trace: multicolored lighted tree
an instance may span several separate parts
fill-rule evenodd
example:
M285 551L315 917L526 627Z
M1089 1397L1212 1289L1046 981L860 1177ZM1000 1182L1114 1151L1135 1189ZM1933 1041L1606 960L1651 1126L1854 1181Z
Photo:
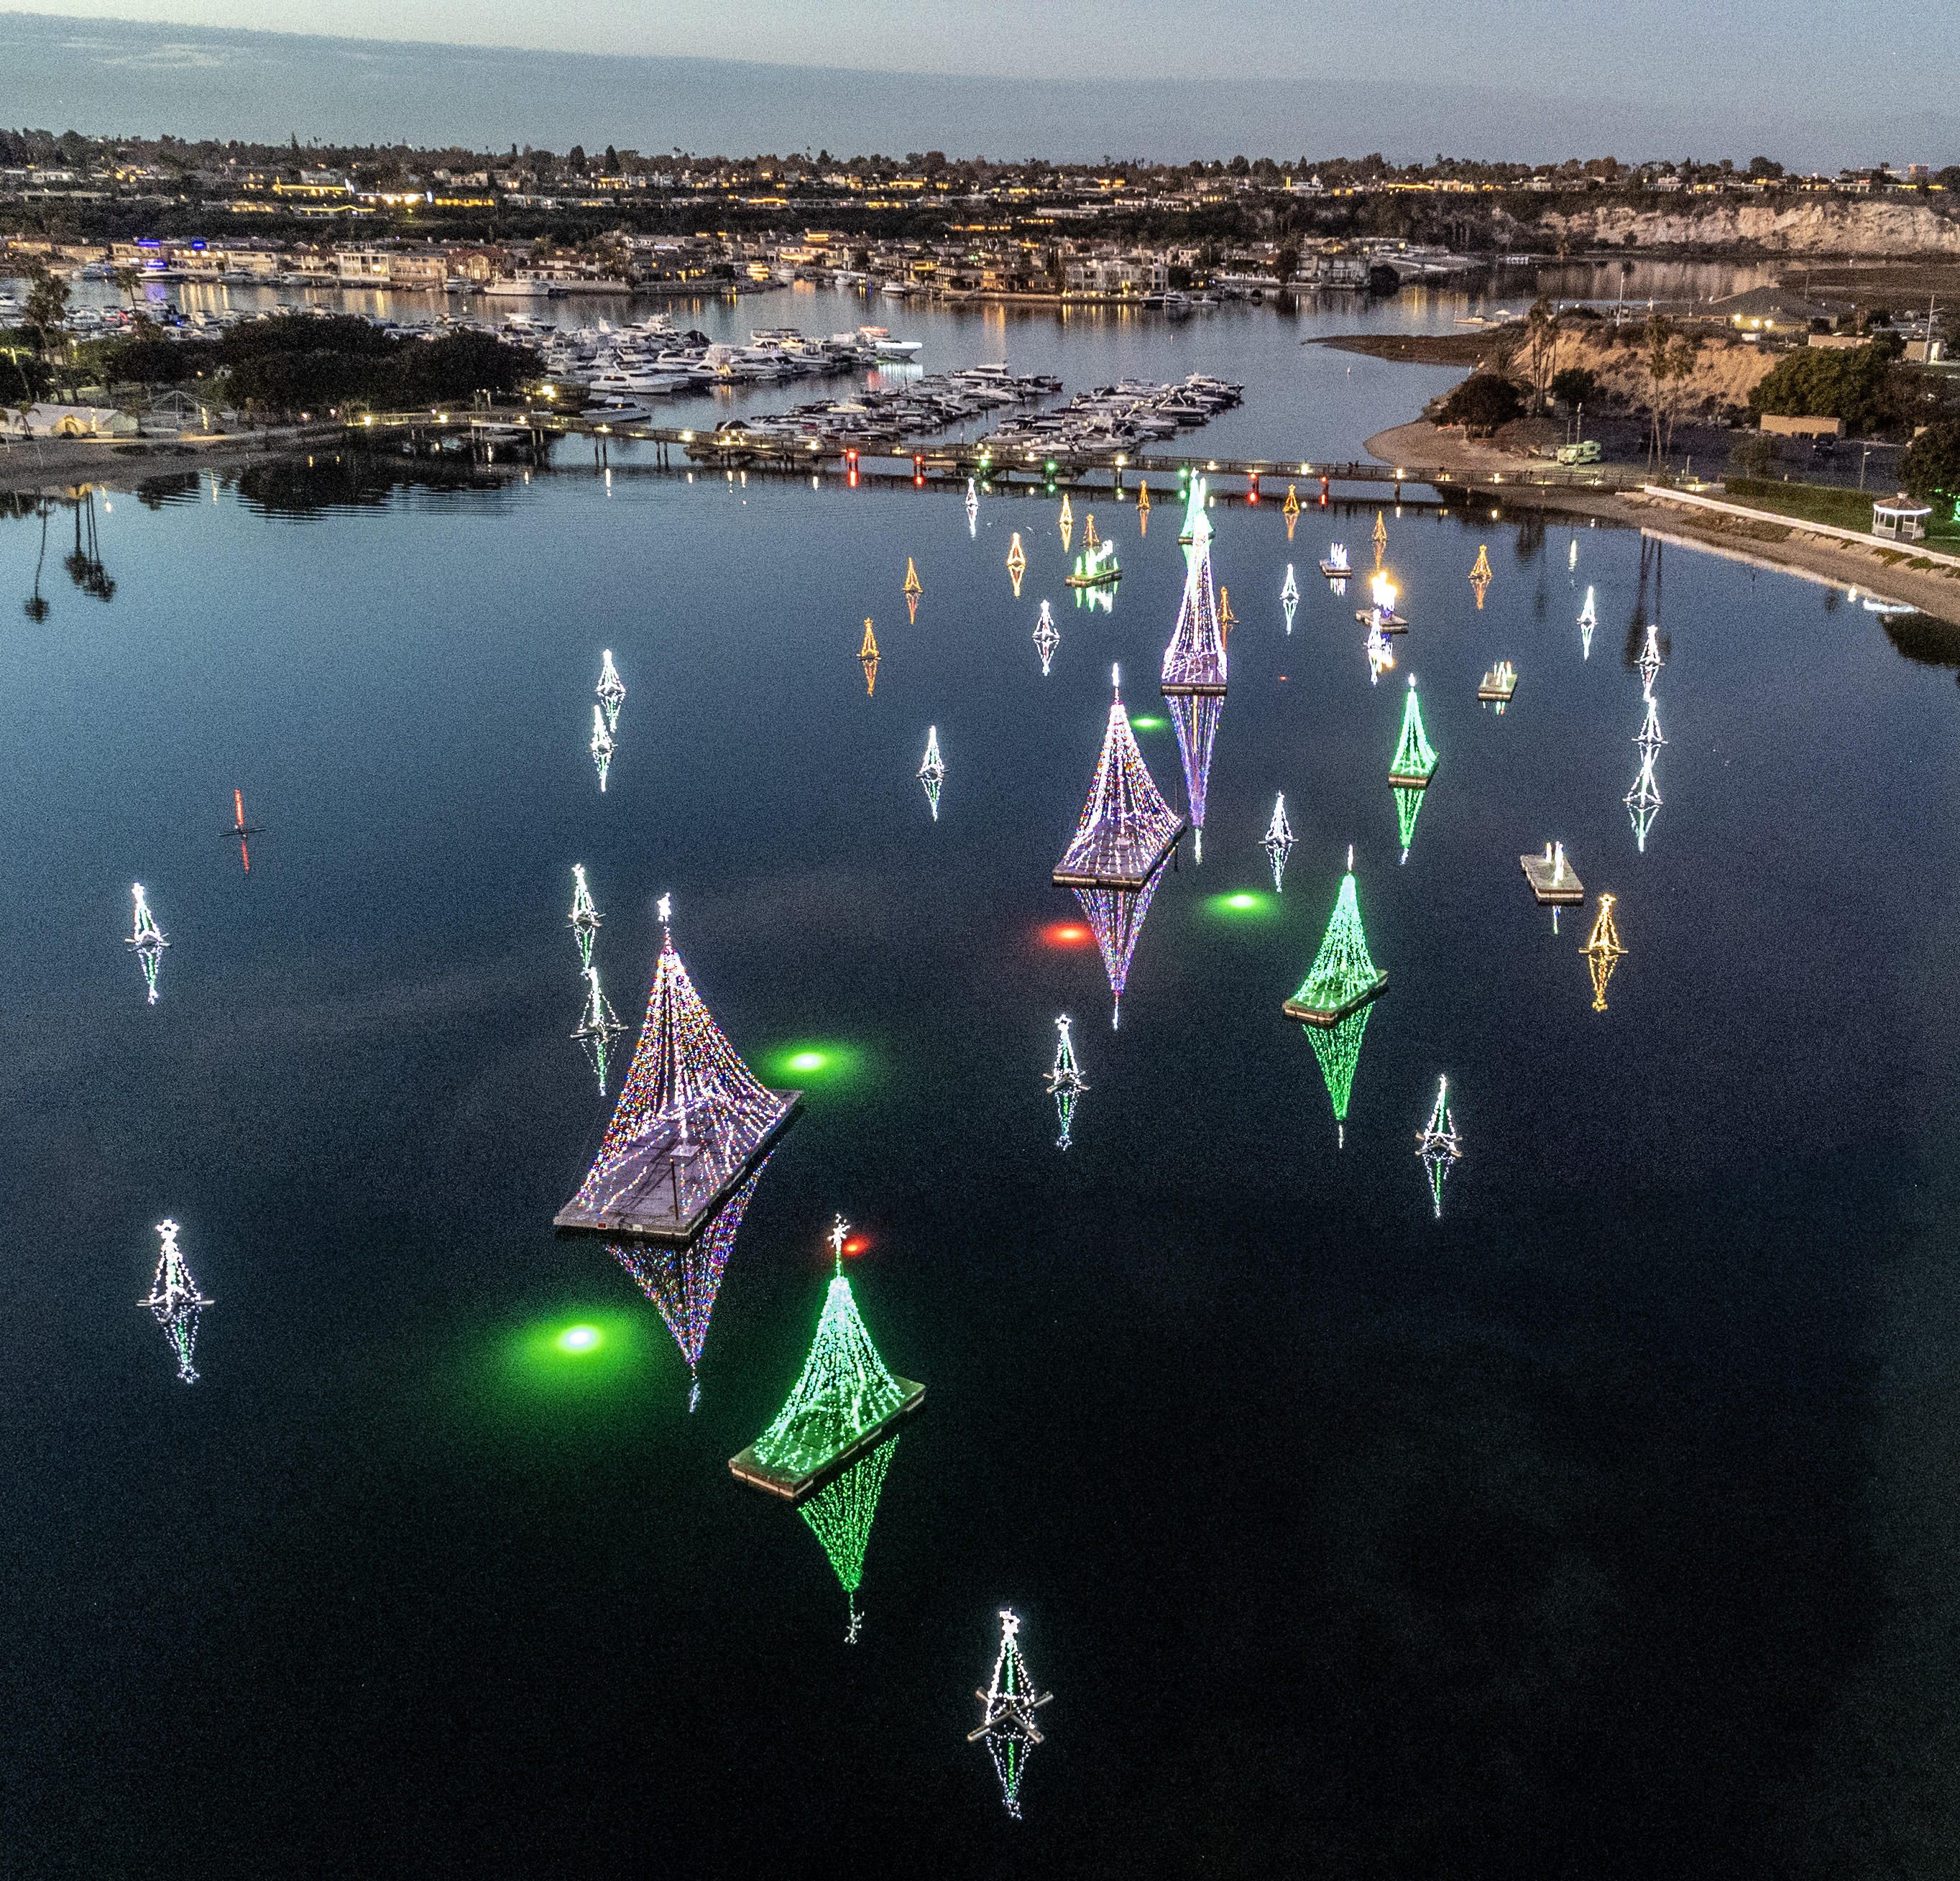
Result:
M697 1408L700 1395L699 1367L717 1293L747 1208L768 1162L765 1160L716 1214L707 1229L685 1247L643 1241L608 1242L606 1246L660 1313L689 1367L689 1412Z
M201 1310L215 1302L200 1293L178 1246L179 1226L168 1219L157 1225L161 1240L161 1255L150 1294L138 1303L148 1306L168 1338L177 1359L179 1379L187 1384L196 1383L198 1377L192 1362Z
M1053 620L1049 603L1045 599L1040 604L1039 616L1032 637L1041 659L1043 676L1048 676L1052 657L1059 644L1061 635Z
M1185 825L1166 804L1142 759L1120 696L1119 673L1112 667L1112 702L1094 778L1074 837L1051 877L1056 885L1074 888L1099 942L1115 1002L1112 1024L1119 1023L1120 1000L1136 939L1162 870Z
M162 950L170 944L158 925L148 903L142 884L132 884L133 910L133 930L126 943L135 950L145 976L148 1004L155 1004L158 997L157 983Z
M616 729L619 713L627 691L614 665L609 649L603 651L602 673L597 689L598 699L603 710L609 729Z
M1019 1793L1029 1752L1045 1740L1032 1714L1052 1700L1052 1693L1036 1694L1018 1644L1019 1618L1009 1609L1003 1609L1001 1637L989 1686L975 1690L984 1708L982 1724L968 1734L968 1742L985 1740L1002 1787L1004 1801L1011 1818L1021 1819Z
M1222 695L1179 693L1168 696L1167 705L1176 736L1187 794L1187 817L1194 832L1194 858L1201 864L1203 833L1206 816L1209 772L1223 701Z
M1186 576L1174 630L1162 661L1160 687L1176 727L1187 794L1187 815L1195 835L1195 853L1201 858L1209 770L1223 698L1227 689L1227 658L1224 618L1213 582L1210 552L1211 531L1203 508L1205 485L1202 479L1194 479Z
M1071 1020L1066 1014L1057 1018L1058 1041L1054 1064L1047 1075L1047 1090L1055 1096L1060 1133L1055 1147L1065 1151L1071 1147L1073 1118L1077 1100L1090 1087L1079 1068L1071 1036Z
M574 898L569 918L581 956L581 970L590 969L595 937L603 919L590 895L583 864L574 864Z
M606 790L609 765L616 746L602 707L596 703L593 708L593 729L589 748L597 771L599 787L603 794Z
M1371 625L1364 636L1364 653L1369 665L1371 685L1377 685L1382 673L1393 670L1395 665L1392 635L1386 628Z
M1276 893L1282 891L1284 870L1295 842L1286 813L1283 793L1277 794L1274 812L1261 845L1271 867Z
M679 1243L692 1240L752 1169L800 1102L800 1093L763 1087L730 1045L695 991L671 940L670 902L661 897L662 947L643 1028L616 1109L593 1166L576 1195L554 1219L558 1227L617 1234L624 1232Z
M1427 1122L1418 1133L1418 1152L1431 1189L1435 1218L1440 1219L1443 1187L1449 1172L1462 1154L1462 1144L1447 1103L1446 1077L1440 1077L1438 1093Z
M940 790L947 772L937 744L935 727L929 727L928 740L918 776L923 786L930 805L933 820L937 821Z

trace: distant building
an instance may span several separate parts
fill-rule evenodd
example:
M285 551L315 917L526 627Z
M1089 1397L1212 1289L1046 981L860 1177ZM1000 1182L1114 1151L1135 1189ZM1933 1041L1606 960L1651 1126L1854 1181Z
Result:
M1806 332L1815 320L1833 324L1850 310L1841 304L1811 301L1777 286L1762 286L1717 299L1708 304L1708 312L1742 332L1761 333Z

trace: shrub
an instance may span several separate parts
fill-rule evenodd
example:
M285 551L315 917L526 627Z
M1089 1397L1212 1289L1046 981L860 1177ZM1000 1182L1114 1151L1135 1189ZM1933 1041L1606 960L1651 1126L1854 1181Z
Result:
M1522 400L1516 387L1500 375L1488 372L1474 374L1452 390L1437 409L1435 422L1444 425L1461 424L1473 428L1493 429L1518 417L1522 410Z
M1904 456L1900 473L1907 489L1922 500L1930 501L1943 497L1960 505L1960 419L1949 419L1933 425L1914 440Z

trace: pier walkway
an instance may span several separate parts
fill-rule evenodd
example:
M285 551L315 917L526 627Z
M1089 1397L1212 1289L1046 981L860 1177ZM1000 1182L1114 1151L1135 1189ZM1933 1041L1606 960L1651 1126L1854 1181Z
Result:
M1239 480L1244 489L1230 493L1279 504L1290 483L1304 508L1335 486L1430 487L1440 491L1500 487L1607 492L1638 489L1653 473L1635 467L1593 466L1570 469L1522 460L1494 472L1414 463L1400 466L1367 460L1219 457L1202 453L1040 451L1020 446L997 447L986 438L865 448L816 437L791 438L748 432L735 424L700 428L608 421L529 409L366 415L348 428L350 439L391 433L435 442L468 435L494 448L498 441L539 444L573 435L588 440L602 465L616 443L654 445L660 466L800 473L841 470L866 477L905 478L919 486L978 480L994 484L1109 488L1118 495L1144 479L1161 489L1185 473Z

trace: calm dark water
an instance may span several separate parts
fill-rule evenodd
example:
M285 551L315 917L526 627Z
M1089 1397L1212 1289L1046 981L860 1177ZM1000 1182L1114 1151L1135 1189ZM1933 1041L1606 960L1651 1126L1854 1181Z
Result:
M1043 938L1076 912L1049 884L1096 753L1112 660L1139 715L1160 714L1153 681L1183 572L1169 501L1095 510L1128 570L1112 615L1068 604L1054 504L619 473L361 506L330 466L261 504L209 483L99 517L107 605L77 592L51 557L43 622L2 638L6 1871L25 1876L791 1872L1513 1876L1936 1873L1951 1865L1955 693L1951 670L1907 662L1872 616L1814 589L1633 536L1389 515L1389 557L1415 626L1371 688L1351 600L1306 578L1330 534L1365 543L1373 512L1309 516L1288 543L1271 508L1217 511L1216 564L1237 620L1204 855L1166 882L1113 1032L1094 951ZM595 959L635 1023L671 893L695 982L740 1050L777 1082L781 1054L818 1049L807 1111L763 1179L709 1334L697 1413L674 1346L624 1275L550 1215L582 1175L607 1116L569 1036L580 1006L570 864L585 864L606 916ZM873 1336L928 1406L900 1443L873 1527L861 1642L815 1537L724 1460L772 1415L794 1377L821 1299L835 1210L870 1242L853 1279ZM1368 933L1392 979L1364 1038L1344 1147L1300 1030L1278 1006L1309 963L1354 844ZM1054 1693L1017 1825L965 1734L1010 1602ZM138 1305L167 1214L212 1307L194 1389L176 1383L164 1338ZM1628 660L1631 620L1656 618L1669 641L1657 687L1664 799L1643 855L1621 800L1634 778L1641 686ZM1405 866L1387 781L1405 682L1442 755ZM1413 1151L1446 1073L1467 1151L1437 1221ZM1586 916L1550 924L1516 864L1560 837L1589 889ZM1059 1012L1091 1084L1065 1155L1041 1078ZM1627 952L1603 1014L1580 953L1596 892L1614 893ZM602 648L628 688L606 794L584 749ZM147 1007L126 932L129 883L144 883L171 944ZM1279 898L1258 846L1275 791L1299 838ZM580 1370L535 1353L578 1322L602 1326L603 1364ZM0 580L27 592L37 525L0 527ZM949 772L936 824L913 774L934 724ZM249 879L220 834L240 786L259 839ZM1475 700L1478 674L1507 655L1522 674L1502 718ZM1169 727L1139 734L1160 785L1182 802ZM1045 680L1029 637L1045 596L1064 635ZM867 613L883 651L874 696L854 656ZM1033 565L1017 602L1002 562L1017 529ZM1480 612L1465 578L1481 542L1496 569ZM1277 597L1289 561L1306 597L1285 632ZM1588 584L1599 608L1589 659L1574 622ZM908 556L925 595L915 625L899 598Z

